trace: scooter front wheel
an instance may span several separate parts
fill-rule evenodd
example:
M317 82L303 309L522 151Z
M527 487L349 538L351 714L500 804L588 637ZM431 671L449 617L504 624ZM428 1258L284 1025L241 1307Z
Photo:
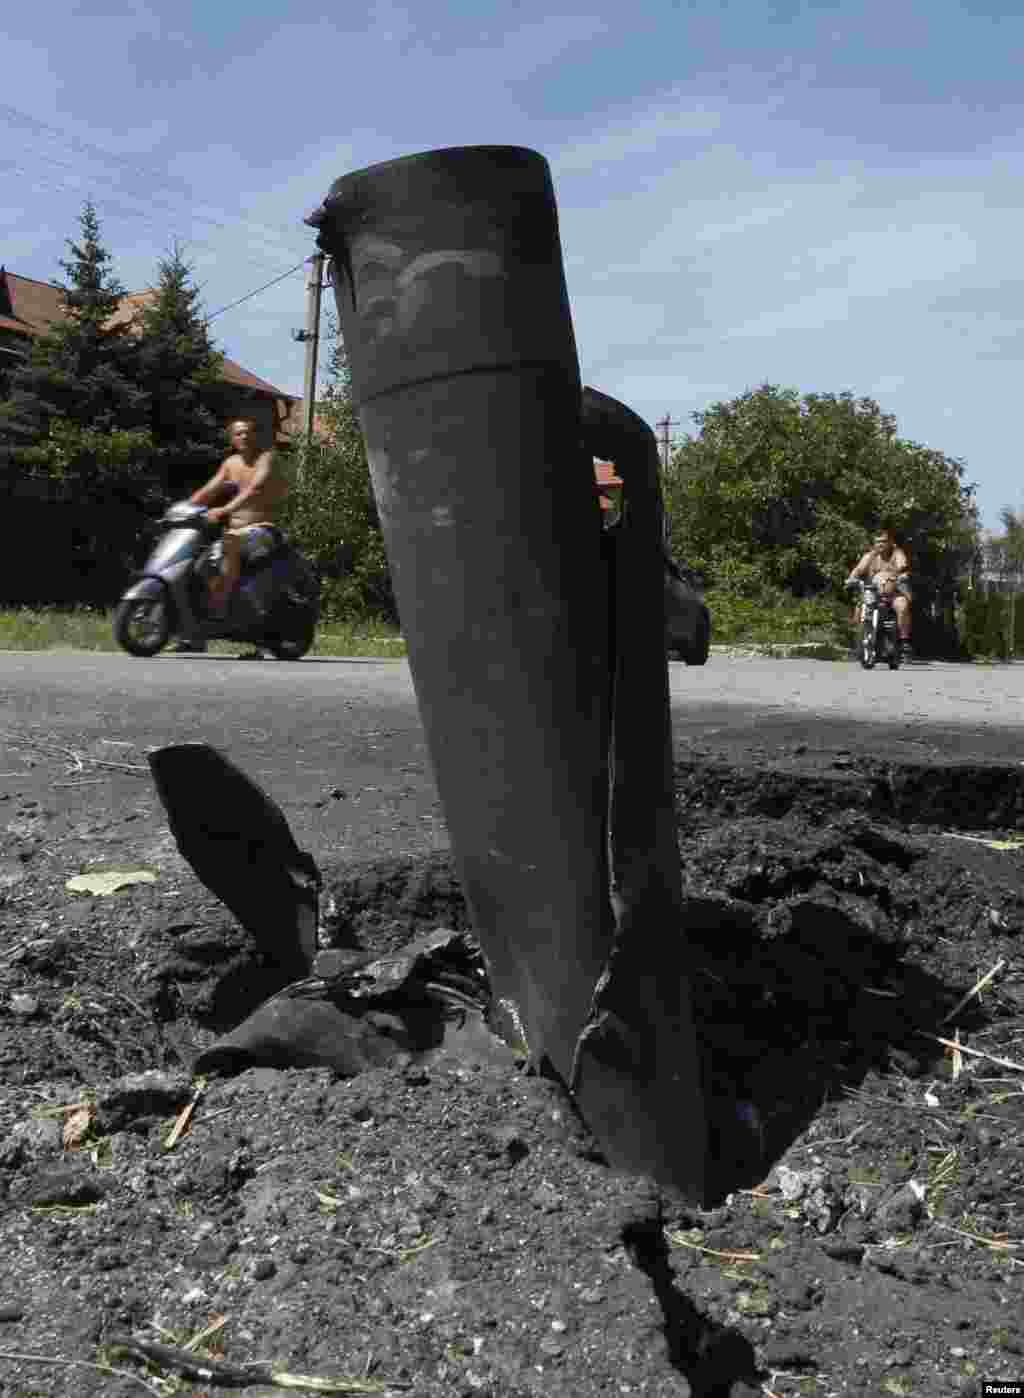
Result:
M865 621L863 625L860 649L860 664L867 670L873 669L877 660L876 637L874 627L870 621Z
M115 642L129 654L140 657L148 657L154 655L166 645L171 633L171 619L165 598L127 599L119 603L115 612L113 630Z

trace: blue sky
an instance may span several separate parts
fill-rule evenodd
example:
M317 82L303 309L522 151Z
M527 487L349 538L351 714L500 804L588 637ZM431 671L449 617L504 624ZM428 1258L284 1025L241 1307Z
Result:
M267 0L38 0L6 9L0 119L0 261L21 274L50 280L85 195L95 199L120 280L132 290L150 283L157 259L176 237L193 263L208 312L234 301L309 256L313 237L300 221L341 173L378 161L442 145L504 142L538 148L553 165L570 295L584 380L626 402L652 423L669 411L687 432L691 413L767 380L807 391L871 395L898 418L900 434L963 459L986 525L996 527L1000 506L1024 507L1024 485L1016 456L1024 346L1024 101L1020 86L1024 7L985 3L732 3L728 0L460 3L381 4ZM302 350L289 333L304 322L301 270L212 322L222 349L287 391L301 391Z

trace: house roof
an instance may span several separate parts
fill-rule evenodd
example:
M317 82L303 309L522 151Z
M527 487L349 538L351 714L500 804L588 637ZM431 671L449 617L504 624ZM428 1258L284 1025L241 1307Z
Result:
M59 289L47 283L13 274L0 267L0 327L30 335L41 333L62 314Z
M0 330L6 329L30 336L44 332L52 323L63 315L60 287L12 273L0 266ZM260 394L287 401L299 401L294 395L288 394L246 369L230 358L224 357L221 377L227 382ZM125 294L109 324L127 324L146 303L152 300L156 294L152 288Z
M226 381L262 394L293 402L300 402L300 397L287 393L259 377L225 356L223 360L221 374Z

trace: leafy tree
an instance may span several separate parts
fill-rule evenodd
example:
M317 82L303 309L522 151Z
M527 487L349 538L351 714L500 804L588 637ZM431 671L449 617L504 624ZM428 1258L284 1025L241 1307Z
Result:
M750 597L781 588L802 597L839 585L854 561L863 553L868 532L890 523L911 550L914 572L940 581L957 576L975 547L976 526L962 464L937 451L897 437L895 420L870 399L845 394L799 395L795 390L768 384L693 416L700 430L675 452L666 483L674 552L716 584Z
M324 612L347 621L373 615L393 622L398 619L388 563L370 476L365 446L352 399L350 374L343 344L339 337L329 364L327 390L317 406L318 430L309 446L304 445L297 450L293 485L285 502L284 527L317 569L323 581Z
M988 561L990 566L1004 577L1019 582L1024 574L1024 511L1016 511L1010 507L1004 507L1000 512L1000 519L1005 532L1002 536L996 536L989 541L986 551L989 555Z
M160 261L158 282L153 299L145 303L131 324L136 337L131 354L131 373L148 400L148 426L152 442L150 463L167 489L172 491L209 472L224 453L223 428L214 411L215 394L219 384L223 357L213 345L201 310L200 295L192 280L192 270L175 244L169 255Z

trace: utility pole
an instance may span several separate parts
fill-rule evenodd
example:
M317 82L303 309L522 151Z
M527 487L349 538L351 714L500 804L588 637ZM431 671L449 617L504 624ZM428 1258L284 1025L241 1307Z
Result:
M669 431L672 426L679 425L678 420L673 420L667 412L665 417L655 425L662 431L661 446L662 467L663 475L667 475L669 464L670 438Z
M306 285L306 326L304 330L293 331L293 339L305 345L304 392L304 437L308 446L312 438L315 406L321 301L324 265L327 255L319 251L307 260L310 270Z
M661 430L661 452L662 486L664 494L664 485L668 475L670 446L670 427L679 425L678 420L671 419L670 414L666 412L665 417L655 425ZM669 540L671 521L668 511L663 511L663 541L667 545Z

